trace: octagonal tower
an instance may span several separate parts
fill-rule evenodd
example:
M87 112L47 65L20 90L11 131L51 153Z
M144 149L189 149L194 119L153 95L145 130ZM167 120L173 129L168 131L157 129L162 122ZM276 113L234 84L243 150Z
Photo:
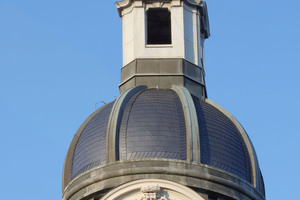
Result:
M207 8L205 1L195 0L123 0L116 3L123 26L123 64L121 76L120 95L116 100L105 105L91 114L79 128L72 141L67 154L63 171L63 200L215 200L219 199L256 200L265 200L264 184L254 148L246 132L236 119L226 110L207 98L204 76L204 40L210 36Z

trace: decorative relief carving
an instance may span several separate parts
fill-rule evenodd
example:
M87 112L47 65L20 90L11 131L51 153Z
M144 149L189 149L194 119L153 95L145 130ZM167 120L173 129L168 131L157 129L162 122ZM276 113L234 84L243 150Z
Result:
M157 185L150 185L143 187L140 189L143 194L143 196L139 199L137 200L176 200L174 199L170 199L169 196L168 192L162 189Z

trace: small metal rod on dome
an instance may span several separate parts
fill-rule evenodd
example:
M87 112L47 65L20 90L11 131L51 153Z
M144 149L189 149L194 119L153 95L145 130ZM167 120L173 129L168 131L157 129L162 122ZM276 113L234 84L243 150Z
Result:
M97 110L97 107L96 107L98 103L103 103L105 106L106 102L103 101L99 101L95 103L95 110Z

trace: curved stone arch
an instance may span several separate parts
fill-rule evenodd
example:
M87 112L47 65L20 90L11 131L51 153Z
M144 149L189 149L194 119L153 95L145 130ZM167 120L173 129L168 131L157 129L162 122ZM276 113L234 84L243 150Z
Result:
M62 191L64 191L64 190L71 180L71 174L70 170L71 170L72 161L75 149L76 146L80 136L87 125L90 121L92 119L101 111L108 105L111 103L112 102L110 102L99 108L88 117L80 126L77 130L73 138L68 150L67 155L64 162L62 180Z
M194 103L190 93L189 92L185 87L173 85L172 88L178 95L182 104L183 109L185 118L186 129L187 133L187 160L193 162L200 163L201 158L200 157L200 144L199 131L199 127L197 119L197 115Z
M213 106L221 112L231 120L239 131L246 145L250 159L251 163L252 180L252 184L253 184L255 188L257 185L257 169L259 169L258 167L256 155L255 151L252 149L254 149L249 137L245 130L235 117L229 112L227 110L211 100L207 99L205 99L205 103L206 102Z
M147 199L156 200L205 200L201 196L191 189L187 187L174 182L164 180L160 179L144 179L130 182L120 186L114 189L101 198L101 200L149 200Z

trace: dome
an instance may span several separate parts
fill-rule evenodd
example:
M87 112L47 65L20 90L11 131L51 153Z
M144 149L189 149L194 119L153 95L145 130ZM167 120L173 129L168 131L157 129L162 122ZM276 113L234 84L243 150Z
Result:
M230 113L220 106L207 98L205 78L204 45L205 40L209 37L210 31L207 8L205 1L196 0L168 1L140 1L125 0L116 2L117 9L122 20L123 52L123 64L121 71L120 95L116 100L105 105L90 115L79 128L72 141L65 160L63 174L63 195L62 200L104 200L205 200L229 199L244 200L265 200L264 182L261 174L257 157L253 146L246 132L240 124Z
M169 163L173 162L181 165L186 164L207 169L214 171L212 173L218 172L215 176L223 179L225 174L229 181L233 182L240 181L253 188L255 195L264 195L264 185L253 146L245 131L235 118L224 109L208 99L202 100L192 95L183 87L175 86L171 89L149 89L143 86L139 86L122 93L118 99L105 105L94 112L80 127L74 137L65 161L63 180L63 189L70 189L69 185L87 179L82 177L87 176L91 177L91 173L99 169L104 170L105 166L116 164L126 167L125 163L130 163L131 161L152 162L152 174L157 172L155 168L159 168L163 162ZM201 169L192 169L201 177ZM103 180L106 172L101 171ZM134 174L138 173L131 169L130 173ZM186 171L176 173L186 175ZM135 164L135 169L139 169ZM158 169L157 173L162 173Z

